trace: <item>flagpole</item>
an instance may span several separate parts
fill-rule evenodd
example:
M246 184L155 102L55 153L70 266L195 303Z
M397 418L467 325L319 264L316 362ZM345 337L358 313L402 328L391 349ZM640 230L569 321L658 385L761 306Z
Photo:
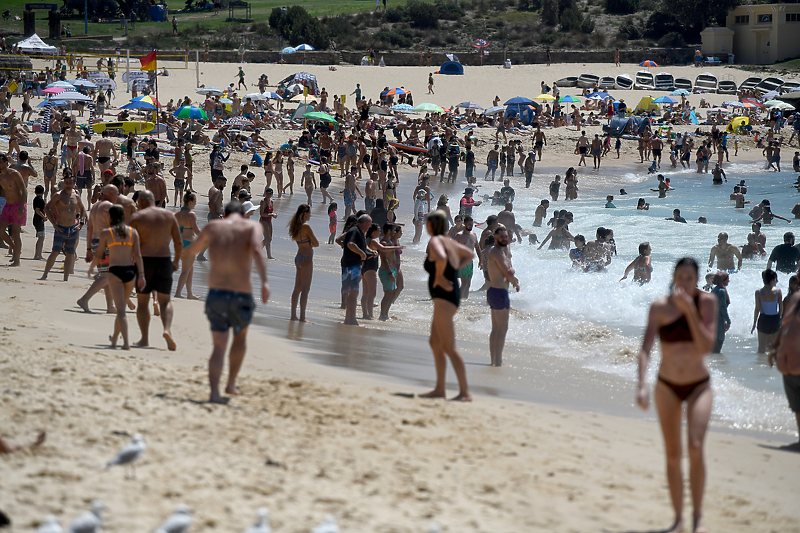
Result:
M156 52L155 63L155 80L156 102L156 128L157 134L156 134L160 139L159 118L159 103L160 101L158 95L158 77L157 54L157 50L153 50Z

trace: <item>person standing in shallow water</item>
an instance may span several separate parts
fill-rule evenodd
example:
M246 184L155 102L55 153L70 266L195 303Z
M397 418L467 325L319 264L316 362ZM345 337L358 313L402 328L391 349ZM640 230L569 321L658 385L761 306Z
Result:
M305 315L307 302L313 275L313 248L320 245L308 221L311 216L311 207L305 204L301 204L289 223L289 236L297 243L298 251L295 257L296 274L294 288L291 298L291 320L298 320L296 312L299 298L300 308L299 322L306 322Z
M643 409L647 409L650 401L646 380L647 367L656 335L660 335L662 355L654 396L665 444L667 480L675 518L668 532L683 531L683 491L681 425L683 402L687 404L688 447L690 470L689 474L693 509L692 531L698 533L707 532L703 522L702 509L705 484L705 468L703 446L712 406L712 392L709 373L704 358L713 348L716 338L717 308L716 296L698 290L699 268L694 258L683 258L677 262L673 275L672 291L669 296L656 300L651 306L642 346L638 356L638 382L636 402Z
M426 229L431 237L426 250L427 256L423 266L429 275L428 286L434 307L431 329L430 344L433 351L436 370L436 385L432 391L419 395L424 398L446 398L446 377L447 357L451 361L459 383L460 392L453 400L458 401L471 401L467 380L465 364L456 346L455 329L453 319L460 303L458 282L456 272L473 260L473 253L471 249L447 237L448 222L446 213L440 210L435 210L426 219Z

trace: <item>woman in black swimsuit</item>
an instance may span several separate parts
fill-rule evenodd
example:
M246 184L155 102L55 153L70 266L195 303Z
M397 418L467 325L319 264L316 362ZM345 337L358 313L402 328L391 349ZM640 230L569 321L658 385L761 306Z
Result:
M424 266L429 275L428 286L434 307L431 329L430 344L433 352L436 370L436 385L433 390L419 396L427 398L446 398L446 356L450 359L458 380L460 392L453 400L460 401L471 401L464 362L456 346L453 318L459 306L459 288L456 272L471 262L474 254L472 250L447 237L448 222L446 213L440 210L436 210L427 215L426 228L431 237L426 250L427 255Z
M676 265L673 276L673 292L667 297L656 300L651 306L641 351L638 356L639 372L637 403L643 410L649 406L649 395L646 383L646 374L649 356L657 333L660 337L662 356L654 396L665 444L668 483L676 520L669 531L682 530L683 482L681 463L682 450L681 439L682 402L687 403L688 444L690 465L689 474L693 507L693 532L705 531L702 519L702 506L705 478L703 444L712 407L712 393L709 374L704 358L712 349L716 340L717 312L716 296L698 290L699 268L693 258L682 258Z
M139 243L139 236L137 231L124 223L125 217L125 212L122 206L114 205L109 208L110 227L102 231L99 239L98 250L108 250L109 271L108 284L116 309L116 316L113 336L109 337L112 347L116 347L118 336L122 334L124 350L130 350L126 312L126 304L138 275L138 286L140 290L144 289L145 283L143 264ZM88 271L88 276L92 278L93 270L99 263L104 254L96 253Z

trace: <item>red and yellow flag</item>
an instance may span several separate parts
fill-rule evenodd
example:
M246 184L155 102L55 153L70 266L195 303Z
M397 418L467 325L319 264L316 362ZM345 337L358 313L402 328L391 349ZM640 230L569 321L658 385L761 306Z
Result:
M157 69L157 54L155 50L154 51L142 58L140 58L141 66L140 70L147 71L153 71Z

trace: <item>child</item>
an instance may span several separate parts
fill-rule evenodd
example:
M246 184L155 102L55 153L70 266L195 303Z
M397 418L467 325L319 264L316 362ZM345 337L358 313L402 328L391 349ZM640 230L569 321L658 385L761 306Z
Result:
M617 159L620 159L620 152L621 144L621 140L618 136L615 143L615 148L617 156Z
M427 174L428 170L428 158L421 154L418 158L418 164L419 170L418 181L423 175Z
M337 227L337 215L336 211L338 207L336 202L332 202L329 206L327 211L329 218L329 225L330 235L328 240L328 244L333 244L335 240L336 233Z
M176 166L169 171L174 177L174 196L173 207L176 207L178 199L183 197L186 182L185 179L185 174L187 170L183 159L181 159Z
M676 150L675 152L674 150L670 152L670 161L672 168L676 168L677 166L677 157Z
M43 197L45 191L43 185L37 185L35 188L35 197L33 200L33 208L34 212L33 221L33 225L36 231L36 235L37 239L34 260L43 260L42 252L45 236L45 222L46 218L44 211L46 204Z
M128 168L128 176L133 179L137 182L144 182L144 180L141 176L141 166L138 162L135 157L129 161Z
M738 141L738 137L734 137L734 147L735 151L734 156L738 156L739 145Z
M656 172L657 168L657 162L658 161L654 160L653 161L649 168L648 167L648 172L649 174L653 174Z
M612 195L607 195L606 199L607 201L606 205L605 203L605 208L616 208L616 207L613 203L614 196Z

